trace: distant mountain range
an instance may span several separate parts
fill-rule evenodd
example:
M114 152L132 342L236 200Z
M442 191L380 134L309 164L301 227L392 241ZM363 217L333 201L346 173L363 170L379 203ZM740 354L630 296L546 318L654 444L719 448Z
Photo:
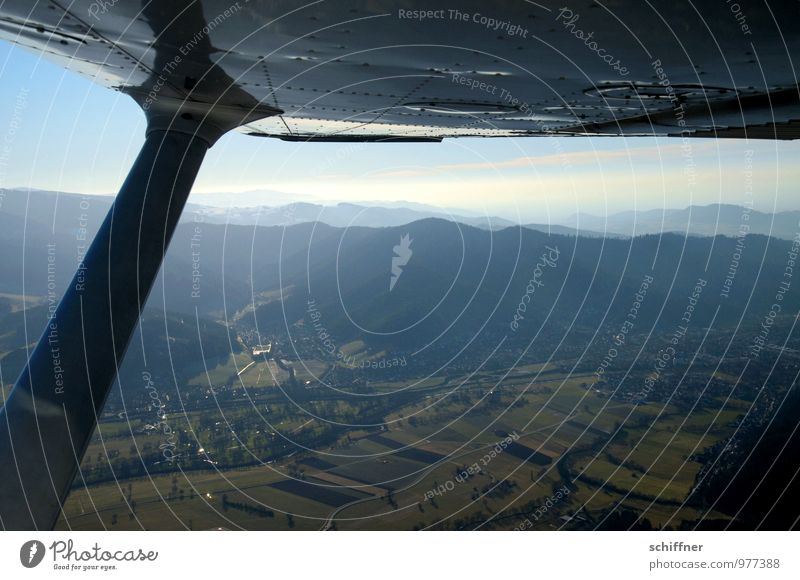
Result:
M590 328L600 324L614 324L628 311L645 275L654 279L639 315L639 324L673 325L679 321L699 277L709 283L692 323L707 324L719 305L716 324L735 323L741 315L758 322L774 301L792 244L788 241L750 234L738 250L734 237L699 237L671 234L598 239L563 232L546 234L520 225L492 231L435 217L395 226L371 227L360 225L344 227L312 222L283 226L260 226L184 221L178 229L147 307L214 320L236 320L266 334L282 332L294 325L309 325L309 299L322 316L320 324L340 344L359 338L376 348L403 349L465 344L481 333L508 334L510 340L532 338L544 323ZM106 198L90 198L88 207L79 196L60 196L57 207L47 195L36 195L35 202L19 205L7 194L0 209L0 243L4 253L0 265L0 293L44 297L51 289L59 295L74 273L81 251L105 212ZM509 326L533 278L539 276L543 283L517 332ZM537 267L549 247L559 249L558 266ZM785 313L800 305L798 289L793 287L783 303ZM733 268L735 280L726 299L719 296ZM50 253L54 256L55 285L47 284ZM13 310L12 301L0 295L0 312ZM200 272L200 292L193 292L194 272Z
M277 207L226 208L192 205L188 209L191 214L211 223L226 223L239 225L286 226L300 223L319 222L336 227L364 226L369 227L395 227L423 219L436 218L481 228L496 230L515 225L514 222L494 216L484 216L452 215L444 212L422 207L388 207L343 203L329 205L299 202Z
M629 211L612 214L606 218L587 214L576 214L562 224L581 231L590 230L628 236L672 232L695 236L707 236L722 235L736 237L740 231L744 233L767 235L778 238L791 240L800 233L800 211L785 211L772 214L748 209L741 206L722 204L713 204L704 206L693 206L683 209L676 209L637 211Z
M398 202L375 205L344 203L330 205L302 202L296 202L275 207L269 206L239 207L216 206L188 203L181 221L237 225L286 226L301 223L318 222L337 227L361 226L374 227L393 227L428 218L437 218L486 229L500 229L515 225L512 221L493 216L479 216L464 214L451 214L438 208L415 203ZM113 202L113 195L89 195L41 190L7 189L0 191L3 196L0 205L0 215L11 216L58 229L68 229L75 226L75 220L85 213L89 223L99 225Z
M545 233L571 236L620 238L669 232L693 236L711 236L720 235L735 237L741 233L758 234L790 240L800 232L800 211L785 211L772 214L726 204L714 204L703 206L691 206L684 209L673 209L618 212L604 217L583 213L575 214L566 219L549 223L524 223L523 227ZM518 225L513 221L498 216L478 215L456 210L449 212L436 207L412 202L358 203L340 203L333 205L303 202L295 202L276 206L228 207L188 203L182 221L232 225L287 226L303 223L319 222L336 227L397 227L421 220L435 218L484 229L497 230ZM0 218L14 216L42 226L63 230L78 227L76 220L84 213L90 229L98 227L114 199L109 195L87 195L39 190L31 190L31 197L25 189L0 190Z

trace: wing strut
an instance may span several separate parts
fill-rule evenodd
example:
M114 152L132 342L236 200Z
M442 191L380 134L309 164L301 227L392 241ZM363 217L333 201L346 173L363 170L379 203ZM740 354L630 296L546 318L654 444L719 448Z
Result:
M226 131L249 121L278 113L274 109L254 108L239 109L164 98L148 112L148 132L145 143L75 276L46 327L0 414L0 465L5 466L0 482L0 525L7 530L46 530L54 527L112 385L208 147Z

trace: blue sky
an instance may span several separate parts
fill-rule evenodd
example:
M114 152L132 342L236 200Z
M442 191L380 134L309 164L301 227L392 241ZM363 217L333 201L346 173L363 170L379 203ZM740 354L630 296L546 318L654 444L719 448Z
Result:
M295 199L327 203L408 201L541 223L581 212L600 215L627 210L684 207L691 204L746 203L751 193L756 208L764 211L800 209L800 142L692 140L688 158L695 168L688 173L687 152L676 139L614 138L453 139L437 144L364 144L360 145L287 143L232 133L222 138L209 152L190 201L225 206L278 205ZM144 116L129 97L93 84L22 49L0 42L0 188L25 187L95 194L114 193L121 184L144 138Z

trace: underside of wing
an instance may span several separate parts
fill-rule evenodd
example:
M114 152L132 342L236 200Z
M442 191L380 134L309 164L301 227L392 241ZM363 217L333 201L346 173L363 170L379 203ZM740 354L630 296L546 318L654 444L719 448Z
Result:
M800 102L793 56L800 55L800 23L796 1L684 2L577 1L566 5L547 1L460 2L459 8L439 7L419 1L331 0L305 3L282 0L204 0L196 2L116 0L76 0L72 2L6 0L0 7L0 37L36 51L95 82L131 94L145 108L161 99L179 99L242 109L268 106L282 113L244 125L239 130L252 135L297 140L361 141L426 140L465 136L626 135L792 139L800 137Z

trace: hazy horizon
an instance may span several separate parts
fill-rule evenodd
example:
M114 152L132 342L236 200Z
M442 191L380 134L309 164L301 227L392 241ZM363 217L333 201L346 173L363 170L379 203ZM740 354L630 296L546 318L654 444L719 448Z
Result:
M255 190L275 190L316 203L402 200L498 216L515 221L545 223L563 219L575 213L602 215L628 210L644 210L715 203L752 204L755 210L770 212L797 208L800 167L790 161L800 150L800 142L696 139L686 143L679 139L636 137L452 139L437 143L300 143L256 138L231 131L209 151L189 201L197 204L216 194L237 195ZM4 132L7 148L0 170L0 188L17 187L80 192L88 195L116 193L144 139L145 119L139 107L124 94L109 91L7 43L0 43L0 59L4 81L0 94L11 106L0 110L0 132ZM268 205L267 199L235 200L230 206Z
M735 203L723 201L685 205L634 208L617 210L608 209L605 213L584 211L580 208L573 212L558 215L550 214L548 220L543 219L544 216L533 214L528 219L503 212L501 208L494 212L490 207L482 213L466 207L450 206L442 206L403 199L328 199L311 195L298 194L282 191L260 190L238 192L192 192L187 203L195 205L222 210L275 209L298 203L302 203L332 208L341 205L353 205L365 207L408 209L423 212L438 212L458 217L485 217L498 218L520 224L540 224L565 225L577 216L603 219L630 212L643 213L652 211L669 212L677 212L697 208L721 206L748 207L753 211L769 214L777 214L795 211L800 211L800 204L782 209L760 208L754 204L750 207L748 203ZM36 187L19 186L0 188L6 191L26 191L81 196L86 195L114 199L117 193L101 192L59 191ZM236 199L240 195L249 197ZM2 199L0 199L0 209L2 209Z

